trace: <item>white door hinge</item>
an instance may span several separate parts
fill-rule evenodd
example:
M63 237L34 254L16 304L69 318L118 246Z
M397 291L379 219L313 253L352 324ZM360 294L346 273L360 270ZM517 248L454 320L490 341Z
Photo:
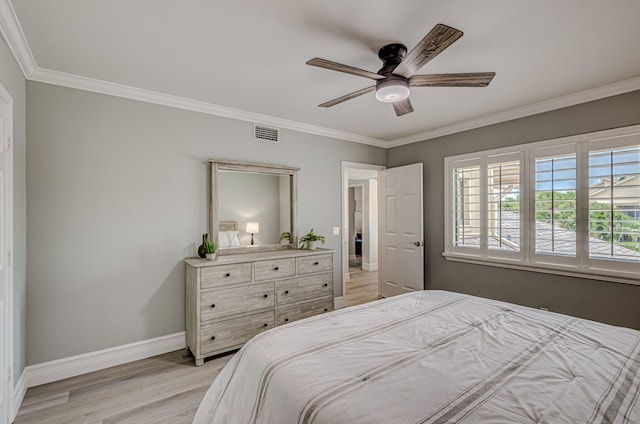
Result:
M7 383L11 383L12 381L12 368L10 367L8 367L7 372Z
M12 252L10 249L8 252L8 265L11 265L12 261Z

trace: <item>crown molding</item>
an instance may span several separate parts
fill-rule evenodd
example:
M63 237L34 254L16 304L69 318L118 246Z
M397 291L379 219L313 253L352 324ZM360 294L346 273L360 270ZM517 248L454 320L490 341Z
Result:
M640 89L640 77L633 78L532 104L523 106L391 140L385 140L271 116L255 113L162 93L52 70L39 68L36 63L10 0L0 0L0 33L4 38L21 69L26 79L150 103L234 119L342 140L355 142L385 148L394 147L413 143L525 117L604 98Z
M37 67L31 51L27 42L21 26L18 20L13 7L9 0L0 0L0 31L14 57L15 57L22 72L26 79Z
M356 142L385 148L389 143L383 140L332 129L261 114L250 112L186 98L95 79L47 69L37 68L28 76L29 80L57 85L145 102L213 115L270 126L337 139Z
M387 144L388 148L414 143L482 127L525 117L580 104L633 91L640 90L640 77L633 78L582 91L535 103L465 121L416 134L392 140Z

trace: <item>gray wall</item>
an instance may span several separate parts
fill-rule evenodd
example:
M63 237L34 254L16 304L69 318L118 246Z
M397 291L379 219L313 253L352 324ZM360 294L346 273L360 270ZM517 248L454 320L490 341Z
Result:
M252 140L252 123L223 118L40 83L27 82L27 120L28 248L29 260L28 291L27 364L34 364L178 332L184 331L184 257L193 256L207 227L207 159L214 158L266 162L300 167L298 195L299 233L303 234L313 227L317 233L327 237L326 247L335 249L334 293L341 294L340 236L332 236L332 227L341 225L341 160L384 165L386 155L384 149L285 130L281 131L282 144L261 143Z
M26 306L27 302L26 293L26 179L25 150L26 146L25 135L25 80L18 65L4 40L0 36L0 83L9 93L13 100L13 178L14 214L13 237L14 241L13 264L14 279L13 283L14 297L14 311L13 315L14 325L14 347L13 351L14 383L17 382L25 367L26 361Z
M466 293L502 300L534 307L545 306L554 311L628 327L640 328L640 286L552 275L447 261L441 256L444 249L444 169L444 157L470 152L495 148L636 124L640 124L640 91L630 93L563 109L391 149L387 153L388 167L420 162L424 165L425 285L427 289L440 289Z

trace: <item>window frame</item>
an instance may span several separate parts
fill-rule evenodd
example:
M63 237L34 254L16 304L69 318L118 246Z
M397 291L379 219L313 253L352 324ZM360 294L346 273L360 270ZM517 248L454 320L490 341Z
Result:
M444 214L445 247L442 255L448 260L561 275L640 285L640 262L589 257L589 151L616 149L627 146L640 145L640 125L625 127L530 143L445 157L444 162L445 191ZM552 156L556 154L573 153L576 159L576 254L570 257L535 252L535 158ZM507 162L517 157L520 161L520 252L502 251L498 249L488 249L488 166L493 163ZM480 164L481 198L481 225L480 248L454 246L453 169Z

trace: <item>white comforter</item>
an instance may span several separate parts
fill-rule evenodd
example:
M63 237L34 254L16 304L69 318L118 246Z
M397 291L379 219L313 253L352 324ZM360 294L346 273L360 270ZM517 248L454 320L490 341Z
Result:
M640 332L482 298L441 291L422 291L336 311L279 327L256 336L239 351L216 379L199 407L193 423L266 423L270 424L311 423L323 424L354 423L640 423Z

